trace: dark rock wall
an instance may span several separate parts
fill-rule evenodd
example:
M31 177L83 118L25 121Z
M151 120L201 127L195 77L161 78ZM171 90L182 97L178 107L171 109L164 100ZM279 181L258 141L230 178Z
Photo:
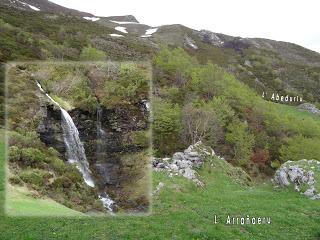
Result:
M137 207L144 210L148 208L149 203L146 196L141 197L145 200L139 205L122 191L125 186L137 180L143 173L138 169L142 169L146 166L135 166L139 161L134 160L130 161L122 161L122 157L131 154L137 154L147 150L147 146L141 146L129 141L125 141L127 135L133 132L140 131L147 131L149 127L148 112L143 103L134 105L124 106L111 109L107 109L103 107L100 108L100 116L98 117L96 112L90 112L79 109L75 109L69 112L80 134L80 138L84 145L88 161L96 184L99 191L105 191L113 198L119 201L120 208L128 209ZM61 111L54 108L51 104L45 107L42 107L43 117L39 126L38 130L41 139L45 144L54 148L58 151L63 159L67 160L63 137L63 132L61 126Z

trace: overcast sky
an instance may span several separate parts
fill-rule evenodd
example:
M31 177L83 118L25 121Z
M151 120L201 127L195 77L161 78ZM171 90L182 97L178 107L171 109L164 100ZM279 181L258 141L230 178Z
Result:
M295 43L316 51L320 53L320 0L197 0L190 1L186 0L109 0L49 0L63 6L91 13L98 16L133 15L142 23L153 26L178 23L198 30L203 29L207 29L216 32L235 36L248 37L258 37L291 42Z

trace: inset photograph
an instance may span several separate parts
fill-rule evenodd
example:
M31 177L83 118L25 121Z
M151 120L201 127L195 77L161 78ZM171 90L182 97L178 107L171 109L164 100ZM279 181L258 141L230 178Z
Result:
M27 216L61 216L135 214L147 214L150 210L150 170L151 148L150 109L151 65L146 62L13 62L6 65L6 107L7 117L6 121L8 154L7 161L6 211L8 215Z

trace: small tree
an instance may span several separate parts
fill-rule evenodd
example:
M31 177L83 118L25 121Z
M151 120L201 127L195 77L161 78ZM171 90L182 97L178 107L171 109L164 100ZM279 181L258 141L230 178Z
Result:
M254 135L250 133L249 134L247 123L243 122L238 121L240 120L234 120L227 128L228 132L226 135L226 140L233 146L234 152L234 159L241 165L245 167L250 159L250 158L254 144Z
M90 47L84 47L81 52L80 56L80 60L93 61L105 60L106 58L106 53L93 47L89 46Z
M218 122L214 111L210 108L205 106L203 107L196 107L191 104L187 104L183 109L182 114L183 133L182 135L184 140L189 144L193 144L199 141L204 141L211 145L214 145L221 134L221 128Z

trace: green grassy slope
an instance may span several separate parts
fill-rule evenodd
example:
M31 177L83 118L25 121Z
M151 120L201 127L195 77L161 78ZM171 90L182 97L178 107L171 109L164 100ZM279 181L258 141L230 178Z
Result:
M6 191L6 200L5 211L7 215L12 216L79 216L83 215L82 213L75 211L60 204L51 199L46 198L42 198L38 199L31 196L29 192L26 189L12 186L7 186Z
M309 200L290 190L280 191L275 191L270 184L249 187L240 185L221 170L221 166L212 167L206 166L200 172L201 178L206 184L205 189L198 188L191 182L179 177L169 178L165 173L154 173L153 182L156 186L160 181L165 184L164 188L154 197L153 212L150 216L136 217L109 217L105 218L81 217L70 218L26 217L11 217L5 216L3 210L1 214L0 229L0 239L254 239L319 239L320 231L318 225L320 221L320 202ZM228 213L234 216L243 216L248 214L252 216L271 217L272 225L237 225L233 226L223 224ZM1 171L1 204L4 199L4 179ZM4 144L1 142L1 167L4 163ZM221 221L214 225L214 217L216 213Z

